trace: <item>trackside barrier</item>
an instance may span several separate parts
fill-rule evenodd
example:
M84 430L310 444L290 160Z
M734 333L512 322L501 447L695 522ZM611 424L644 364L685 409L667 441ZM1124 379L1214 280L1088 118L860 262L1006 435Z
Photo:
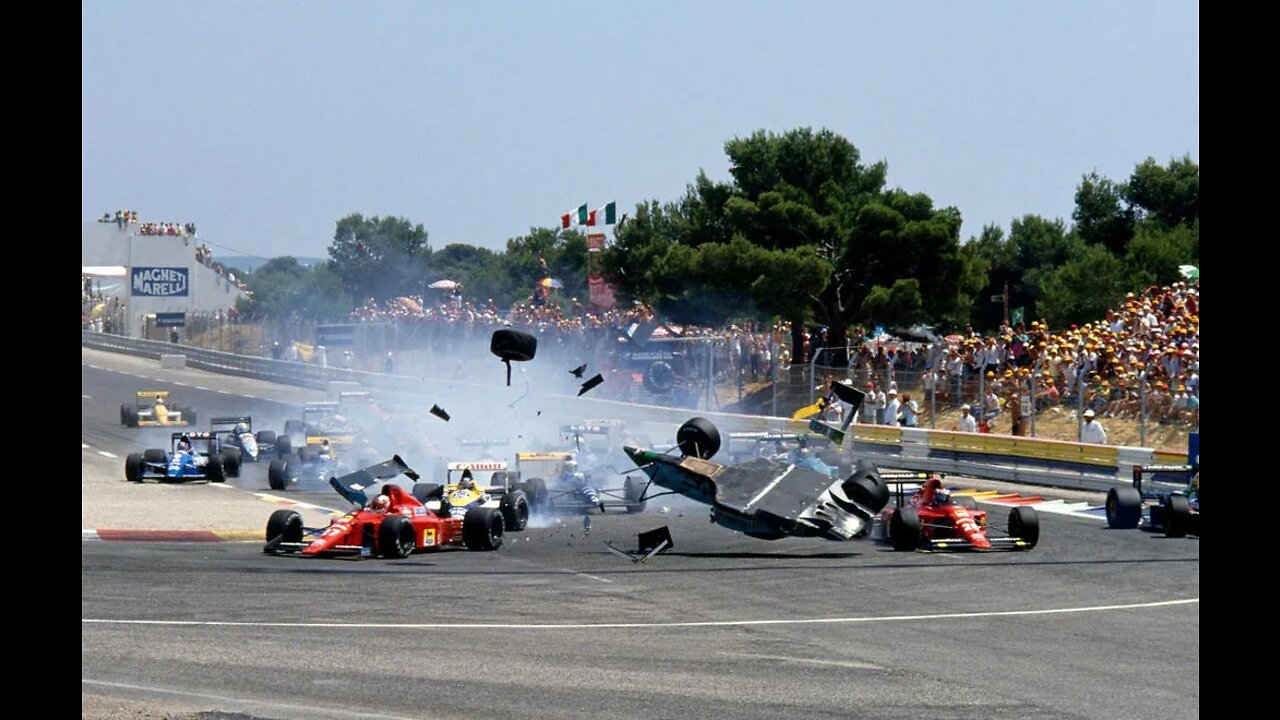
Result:
M888 467L908 467L974 477L1067 488L1104 491L1131 482L1132 464L1185 463L1185 455L1176 452L1135 447L1101 446L1032 438L965 433L894 426L852 424L848 429L854 453ZM187 367L328 391L333 388L381 390L421 398L426 409L432 396L463 389L477 407L513 407L511 390L499 384L493 385L457 380L439 380L314 366L307 364L184 346ZM775 417L699 411L531 391L520 401L563 415L567 421L589 417L610 417L622 420L642 437L646 434L659 446L670 442L676 428L694 414L708 417L725 433L773 430L802 433L808 429L807 422ZM85 331L81 342L86 347L156 359L173 352L172 344Z

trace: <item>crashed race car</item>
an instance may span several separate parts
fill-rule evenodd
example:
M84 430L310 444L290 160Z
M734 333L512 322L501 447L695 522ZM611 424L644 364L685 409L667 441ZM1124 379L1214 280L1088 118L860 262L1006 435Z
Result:
M267 521L265 553L316 556L348 555L362 557L404 558L416 551L463 546L469 550L495 550L501 547L505 528L501 513L493 508L473 506L461 517L428 509L414 494L387 482L371 497L366 490L373 484L403 474L414 481L420 477L398 455L389 460L337 478L330 478L329 485L357 508L333 521L325 528L306 528L296 510L276 510Z
M450 462L447 466L445 484L421 483L414 486L413 494L430 509L444 515L462 518L474 507L487 507L500 512L503 517L505 529L521 532L526 526L530 515L530 503L522 484L510 483L506 463L495 459L471 462Z
M270 489L280 491L285 490L288 486L301 483L305 485L322 486L332 477L342 472L344 466L340 464L338 456L339 448L326 437L310 437L306 446L301 447L297 456L290 456L271 460L268 466L268 481Z
M745 462L758 457L772 458L803 466L834 478L847 476L854 469L847 457L841 454L830 439L814 433L800 433L771 430L763 432L750 432L728 433L729 442L725 450L731 463Z
M714 425L704 418L694 418L682 425L676 435L678 455L626 446L625 452L650 479L639 499L646 500L668 494L679 494L711 506L711 522L757 539L775 540L790 536L813 537L841 541L867 537L876 514L888 503L890 493L874 464L861 459L847 479L835 479L808 468L771 458L757 458L732 467L710 461L720 447L720 434ZM653 484L666 488L666 492L648 494Z
M127 427L186 426L193 426L197 420L196 412L189 408L184 409L176 403L168 404L169 391L137 391L135 395L135 402L122 404L120 410L120 423Z
M284 457L292 453L292 444L287 436L277 437L273 430L260 430L255 433L252 428L252 418L248 416L210 418L210 430L218 435L224 449L238 449L238 462L255 462L268 457Z
M219 449L217 437L211 432L198 432L190 433L174 432L171 437L171 453L161 449L148 449L142 453L131 453L125 459L125 478L131 482L142 482L148 478L166 482L180 482L192 480L204 480L221 483L227 478L224 453Z
M990 527L987 511L978 509L976 501L970 496L953 494L943 487L941 478L926 472L904 471L882 471L881 476L888 484L896 485L894 506L884 509L879 520L879 540L892 544L893 548L901 551L923 549L939 551L950 550L1031 550L1039 542L1039 516L1034 508L1019 505L1011 509L1006 529L1002 531ZM924 484L907 498L904 483L916 483L922 480Z
M1199 469L1198 465L1133 465L1133 487L1112 488L1108 493L1105 508L1108 525L1116 529L1130 529L1138 527L1154 531L1163 531L1168 538L1184 537L1189 534L1199 537Z
M599 487L594 481L592 472L580 469L573 451L553 451L549 452L521 452L516 455L517 471L507 477L524 491L530 500L531 510L535 513L587 513L597 509L604 514L610 510L637 513L645 510L646 502L642 496L647 483L636 476L624 477L621 487Z

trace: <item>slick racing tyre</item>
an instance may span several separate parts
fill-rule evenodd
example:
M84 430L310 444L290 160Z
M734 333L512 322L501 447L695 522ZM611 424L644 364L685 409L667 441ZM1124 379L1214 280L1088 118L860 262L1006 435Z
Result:
M266 540L270 542L280 536L284 542L296 543L302 541L303 531L303 523L300 514L292 510L282 509L276 511L270 516L266 526Z
M126 459L125 466L125 476L127 481L132 482L142 482L143 462L143 455L140 453L129 453Z
M1105 506L1106 517L1109 527L1116 529L1130 529L1138 527L1142 512L1142 499L1140 494L1134 487L1124 487L1112 488L1108 493Z
M503 542L504 528L502 516L498 510L481 506L476 506L469 509L464 517L463 526L463 541L468 550L479 551L490 551L499 549Z
M1008 530L1010 536L1018 538L1027 543L1026 549L1034 548L1038 544L1039 532L1039 521L1037 512L1033 507L1020 506L1014 508L1010 511Z
M519 489L503 494L499 504L499 508L503 516L504 528L516 532L524 530L527 524L530 512L528 500L524 492Z
M379 553L386 558L404 558L409 556L415 548L415 532L411 521L402 515L390 515L383 518L379 527L377 541Z
M273 459L270 463L268 469L268 479L270 489L278 491L284 490L288 481L288 465L284 460L278 459Z
M920 522L918 514L915 508L903 507L893 513L889 526L889 538L895 550L904 551L915 550L920 544Z

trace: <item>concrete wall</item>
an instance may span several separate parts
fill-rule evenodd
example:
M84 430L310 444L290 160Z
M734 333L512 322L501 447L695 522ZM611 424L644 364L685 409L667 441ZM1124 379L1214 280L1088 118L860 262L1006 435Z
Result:
M131 225L122 230L113 223L90 222L82 226L82 266L103 265L123 265L130 271L123 280L126 290L124 298L127 306L127 334L139 338L143 329L142 317L159 312L205 313L232 308L243 292L225 280L215 271L198 263L195 259L196 239L173 236L136 236L138 225ZM189 282L188 295L179 297L139 297L127 292L134 266L187 268Z

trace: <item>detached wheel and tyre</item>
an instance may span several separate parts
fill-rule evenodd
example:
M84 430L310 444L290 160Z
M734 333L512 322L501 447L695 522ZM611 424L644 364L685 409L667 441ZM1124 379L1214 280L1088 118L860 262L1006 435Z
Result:
M1010 512L1008 529L1010 536L1018 538L1027 543L1026 549L1034 548L1038 542L1040 529L1037 511L1033 507L1019 506L1013 508Z
M1116 529L1132 529L1138 526L1141 515L1142 498L1139 492L1133 487L1119 487L1109 490L1105 506L1106 516L1109 527Z
M514 490L503 495L499 503L500 511L503 518L504 528L516 532L522 531L526 527L530 513L529 504L526 494L520 490Z
M379 554L386 558L404 558L409 556L415 548L415 532L410 520L400 515L390 515L382 519L379 527L377 543Z
M1191 510L1187 497L1180 495L1170 495L1165 498L1164 505L1164 520L1166 537L1173 538L1186 537L1191 524Z
M711 421L700 417L695 417L684 423L677 432L676 438L678 447L683 455L697 457L707 461L717 453L721 446L721 438L717 428Z
M889 538L895 550L902 551L916 550L920 543L920 522L917 509L909 507L903 507L894 512L889 523Z
M647 504L647 500L641 500L646 487L646 483L632 476L627 476L624 481L624 496L627 502L626 509L628 513L638 513L644 511Z
M468 510L463 521L463 539L465 547L469 550L478 551L490 551L499 549L503 543L504 527L502 514L496 509L477 506Z
M270 489L280 491L284 490L288 481L288 464L284 460L278 459L273 459L270 463L268 469L268 480Z
M144 468L143 453L131 453L127 455L125 466L125 476L127 481L132 482L141 482L142 478L142 472Z
M266 540L270 542L278 537L284 541L292 543L301 542L303 533L303 523L300 514L295 511L284 509L277 510L269 517L266 527Z

